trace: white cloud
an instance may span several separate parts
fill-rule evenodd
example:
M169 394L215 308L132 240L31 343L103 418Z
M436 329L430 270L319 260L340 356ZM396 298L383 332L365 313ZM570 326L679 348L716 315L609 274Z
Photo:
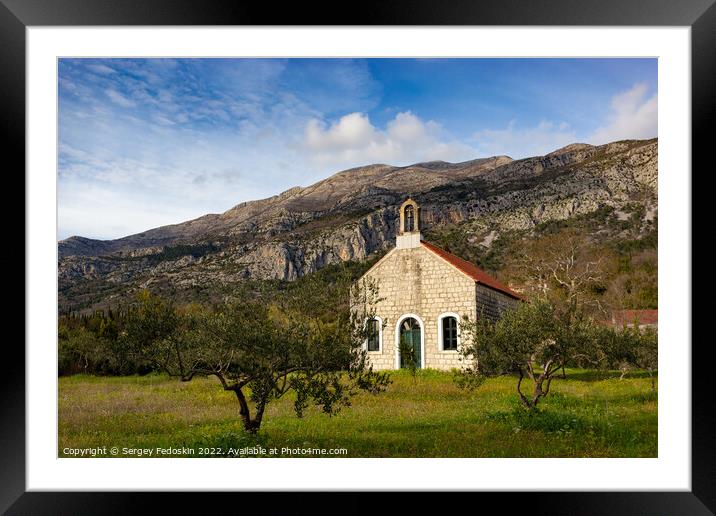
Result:
M527 157L544 155L566 145L578 141L576 134L566 122L556 123L544 120L532 127L518 127L516 121L512 119L504 129L486 129L475 133L474 137L477 142L477 148L481 156L507 155L515 159Z
M647 96L648 88L645 83L635 84L631 89L613 96L611 103L611 109L606 124L598 128L589 138L589 142L595 144L602 144L618 140L629 139L644 139L656 137L658 133L658 97L656 93L651 96Z
M340 167L347 167L379 162L397 165L406 165L422 161L431 160L461 161L477 157L473 148L450 138L436 121L424 121L409 111L400 113L386 124L386 128L382 130L373 125L366 114L356 112L345 115L331 125L314 118L307 123L304 134L303 146L309 153L312 160L322 165Z
M339 151L367 147L373 142L382 137L371 124L367 116L361 113L352 113L342 117L339 121L327 129L324 129L324 124L315 119L310 120L306 127L305 140L307 147L320 152Z
M91 64L87 65L87 68L93 71L102 75L109 75L115 73L114 69L110 67L100 63Z
M110 89L106 92L111 101L120 106L125 108L134 107L135 103L134 102L115 90Z

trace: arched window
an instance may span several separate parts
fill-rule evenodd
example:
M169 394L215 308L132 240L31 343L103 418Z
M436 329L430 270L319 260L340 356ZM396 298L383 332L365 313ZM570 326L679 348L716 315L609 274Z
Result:
M407 205L404 210L404 232L410 232L414 231L415 221L414 209L412 205Z
M439 336L441 349L444 351L456 351L458 347L458 320L456 316L451 314L447 314L440 317L439 326Z
M380 351L382 328L381 321L377 318L371 318L366 321L367 338L366 343L366 347L367 351Z

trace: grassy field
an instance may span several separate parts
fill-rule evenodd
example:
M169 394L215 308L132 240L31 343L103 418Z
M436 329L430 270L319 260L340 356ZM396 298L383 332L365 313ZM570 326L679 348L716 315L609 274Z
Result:
M517 405L514 378L506 377L491 380L474 392L462 390L453 383L451 373L423 370L415 379L405 372L392 373L393 383L380 395L359 394L350 406L331 418L312 407L303 419L295 418L288 396L268 406L261 431L256 437L243 433L238 415L238 404L233 393L223 391L216 380L200 378L186 384L158 374L139 377L96 377L79 375L59 378L59 456L71 456L65 448L119 447L118 456L127 456L121 449L193 448L193 456L211 456L252 447L244 456L253 456L257 446L277 449L280 457L282 448L346 448L348 457L657 457L657 397L646 374L635 373L619 381L619 373L569 370L567 379L554 380L551 393L540 405L539 411L531 416ZM218 448L206 454L206 447Z

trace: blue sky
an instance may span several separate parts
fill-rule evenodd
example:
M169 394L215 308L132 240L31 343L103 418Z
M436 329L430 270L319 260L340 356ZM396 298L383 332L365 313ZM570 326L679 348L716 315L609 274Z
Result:
M59 63L59 239L75 235L104 239L117 238L162 225L181 222L208 213L222 212L241 202L268 197L297 185L307 186L345 168L373 163L403 165L430 160L460 161L503 154L516 159L546 153L573 142L600 144L620 139L657 137L657 59L100 59L61 59Z

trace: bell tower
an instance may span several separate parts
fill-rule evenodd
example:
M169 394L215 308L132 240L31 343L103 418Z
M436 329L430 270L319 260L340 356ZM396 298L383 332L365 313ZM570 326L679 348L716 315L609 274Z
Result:
M421 239L420 228L420 209L417 203L409 197L401 206L399 210L400 218L396 241L396 247L400 249L419 247Z

